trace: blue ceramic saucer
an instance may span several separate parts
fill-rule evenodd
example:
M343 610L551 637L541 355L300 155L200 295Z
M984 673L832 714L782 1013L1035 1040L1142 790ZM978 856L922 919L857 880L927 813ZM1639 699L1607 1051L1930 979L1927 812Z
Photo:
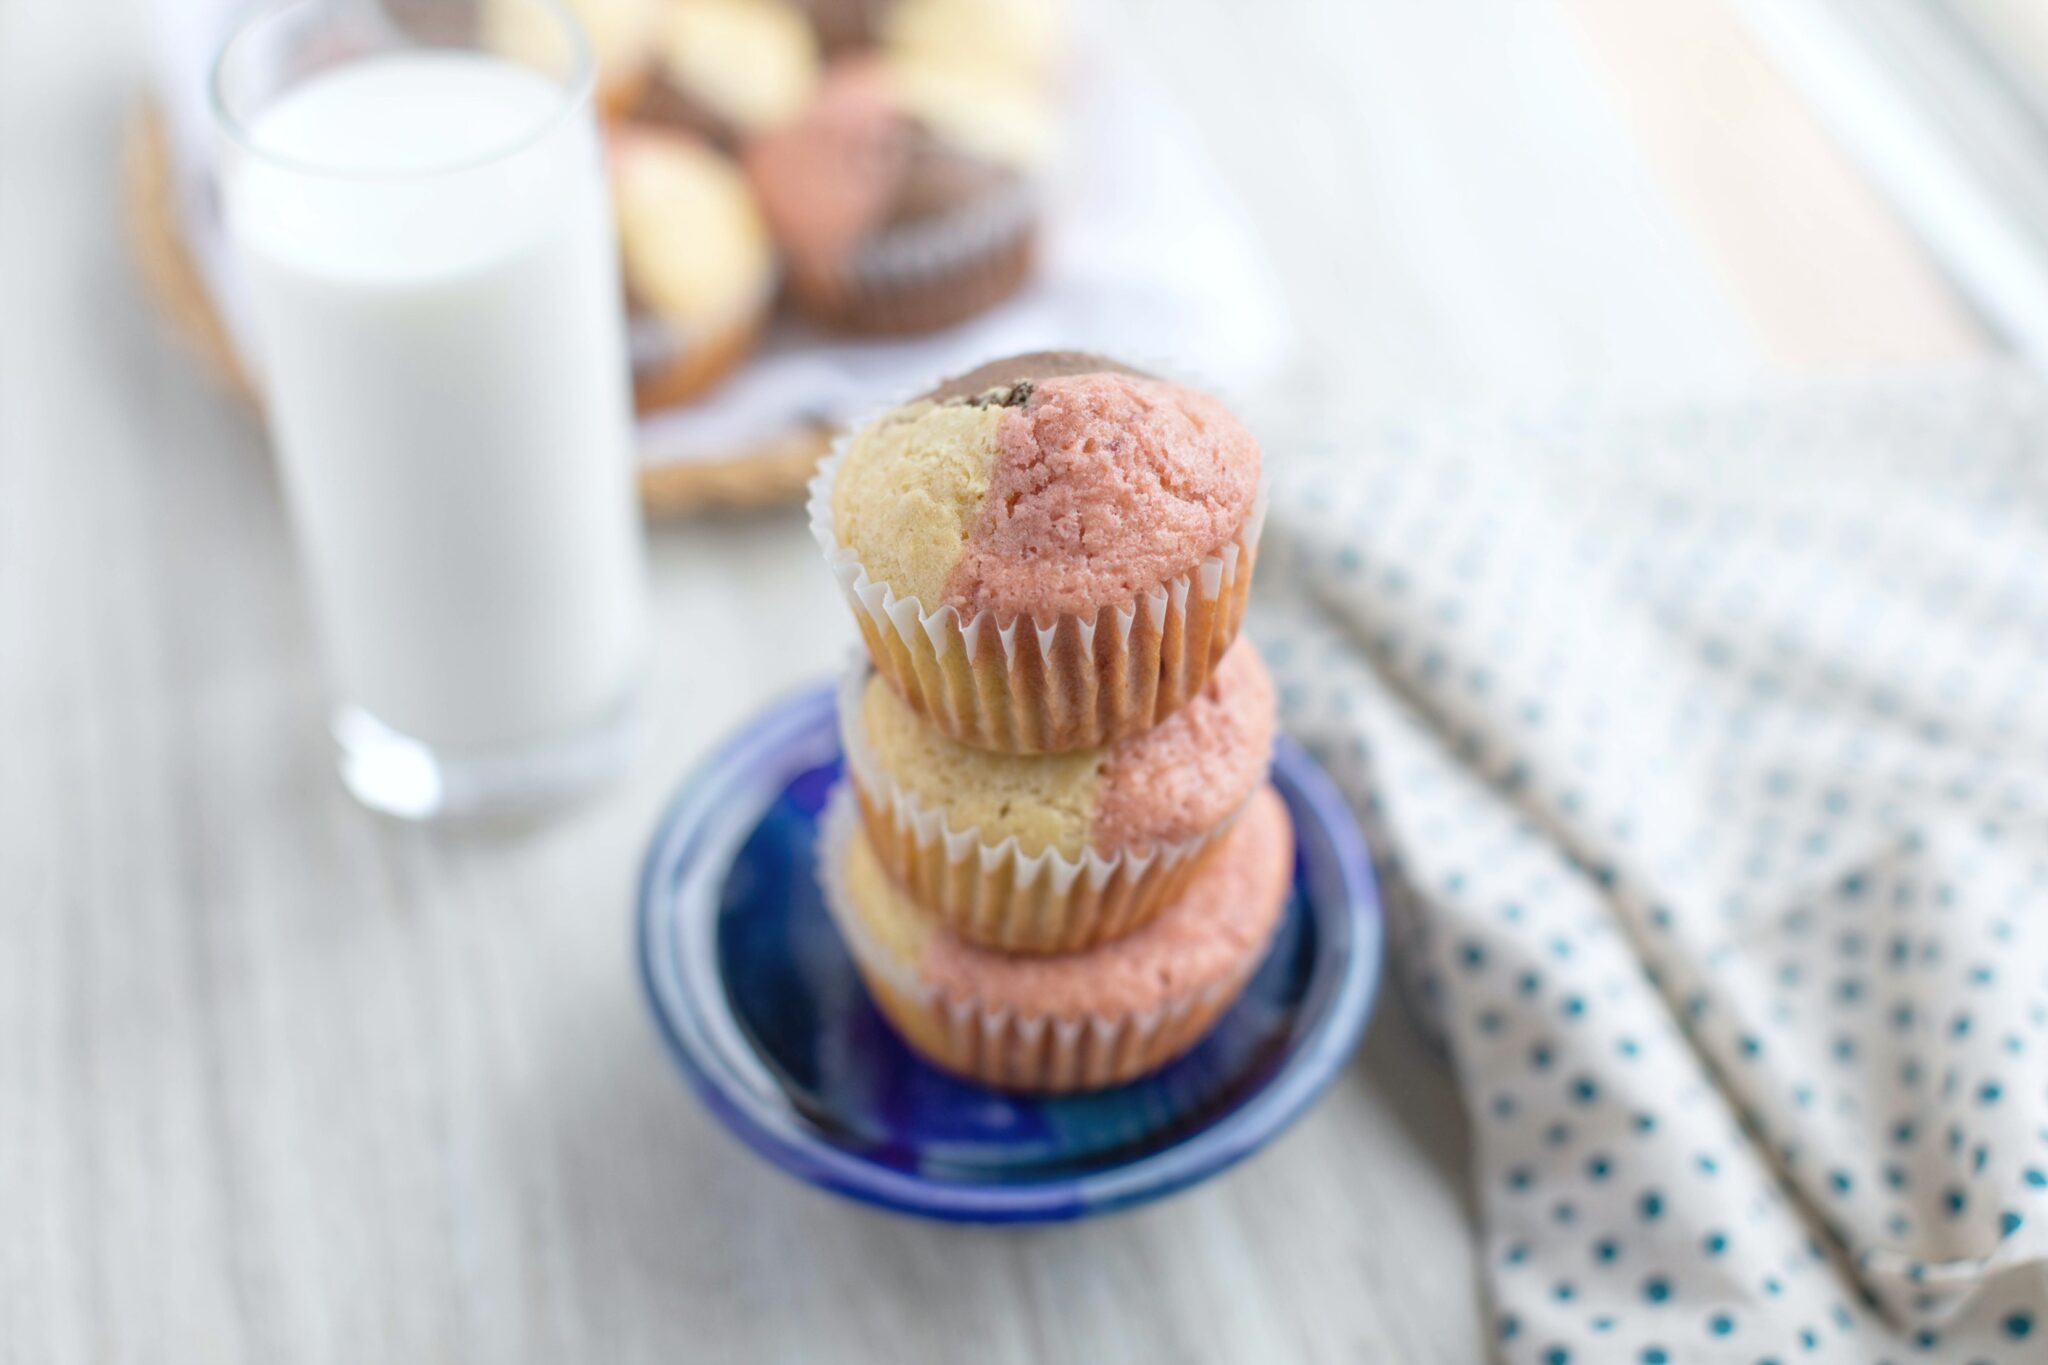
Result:
M825 686L774 707L717 751L686 784L661 821L646 859L639 896L638 955L651 1008L676 1062L705 1104L752 1149L800 1179L892 1210L957 1221L1020 1222L1072 1219L1134 1206L1204 1180L1267 1143L1303 1111L1344 1065L1364 1030L1380 976L1384 924L1368 857L1353 818L1326 777L1297 745L1280 742L1272 776L1294 819L1298 850L1292 896L1271 951L1241 999L1197 1048L1158 1074L1107 1092L1055 1099L1009 1096L977 1088L924 1064L897 1039L873 1007L825 911L814 877L814 847L827 795L842 773L833 686Z

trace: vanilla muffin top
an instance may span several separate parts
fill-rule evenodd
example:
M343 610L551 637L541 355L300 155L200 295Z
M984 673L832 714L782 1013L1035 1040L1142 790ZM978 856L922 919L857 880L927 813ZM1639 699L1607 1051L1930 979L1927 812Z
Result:
M1104 608L1124 605L1190 571L1231 543L1253 511L1261 466L1258 444L1220 403L1204 394L1096 358L1067 353L1040 353L997 362L884 415L851 438L833 485L834 532L872 578L931 613L950 605L967 618L986 610L1005 622L1024 615L1044 623L1063 613L1092 617Z
M879 60L886 69L900 106L947 143L1002 164L1027 171L1043 165L1052 153L1056 124L1051 74L1062 26L1057 0L898 0L884 13Z
M1033 87L987 80L978 70L911 62L885 62L885 72L897 106L944 144L1014 170L1026 172L1040 170L1053 156L1057 124L1054 103L1047 92Z
M677 92L741 134L776 127L799 116L818 83L821 61L816 35L803 13L785 0L667 0L656 37L663 76Z
M886 59L893 64L964 72L984 86L1046 88L1051 82L1054 65L1062 49L1065 25L1062 0L894 0L881 18L881 46Z
M946 737L903 701L882 677L871 673L860 699L858 740L869 761L922 806L941 811L952 830L976 829L991 845L1013 836L1027 856L1052 849L1071 859L1091 848L1104 855L1186 840L1208 833L1238 810L1267 773L1274 733L1274 695L1270 678L1250 642L1240 639L1224 657L1200 694L1159 725L1106 748L1040 756L1007 755L968 747Z
M839 874L846 912L868 943L892 962L952 1000L972 1000L986 1011L1070 1019L1143 1014L1248 971L1265 951L1287 902L1294 834L1281 797L1268 788L1259 792L1179 896L1135 932L1093 948L1066 954L1010 954L975 946L942 928L892 881L863 832L855 830L847 841Z
M772 283L773 259L769 236L742 175L728 159L692 137L678 133L620 126L610 135L609 160L623 271L633 300L666 321L686 330L715 330L759 310Z
M658 0L567 0L567 6L586 34L596 68L601 104L609 108L614 102L609 93L629 90L644 74L651 61ZM487 0L481 7L480 22L487 47L548 71L558 69L565 57L558 26L545 8L520 0Z

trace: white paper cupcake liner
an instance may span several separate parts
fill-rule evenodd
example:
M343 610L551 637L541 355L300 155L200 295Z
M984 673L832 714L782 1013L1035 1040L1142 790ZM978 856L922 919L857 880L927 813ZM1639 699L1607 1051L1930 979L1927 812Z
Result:
M954 325L977 315L1018 291L1032 271L1045 197L1045 187L1033 176L1020 176L935 214L876 229L842 255L798 261L791 269L791 291L799 305L830 325L877 335L919 334Z
M692 332L677 328L656 317L644 316L630 320L628 332L636 407L644 413L691 403L715 387L753 352L768 318L764 311L737 319L721 330Z
M720 345L736 334L754 334L764 325L772 308L780 279L772 277L768 286L744 306L714 323L689 327L662 315L645 305L636 305L627 316L627 345L630 364L636 374L664 369L705 348Z
M1236 818L1240 806L1215 827L1194 838L1105 853L1091 848L1072 858L1053 848L1027 855L1014 835L993 841L978 825L956 826L944 810L926 806L884 769L866 742L860 704L872 667L861 655L846 670L839 693L839 715L848 770L868 837L884 866L910 896L961 937L984 947L1015 953L1057 953L1081 950L1126 934L1144 924L1185 885L1218 835Z
M620 265L627 282L627 348L637 406L643 411L682 405L703 396L753 353L769 321L782 285L780 266L769 272L757 290L722 317L687 324L658 312L634 287L623 256Z
M1071 1093L1121 1085L1166 1065L1197 1043L1244 989L1263 954L1254 954L1241 971L1168 1000L1154 1009L1122 1015L1087 1013L1071 1016L993 1009L971 996L951 996L919 977L914 964L890 953L865 931L852 904L843 873L852 840L863 836L845 785L833 793L821 825L817 870L826 905L878 1007L908 1044L937 1066L993 1088L1034 1093Z
M1033 233L1042 212L1043 190L1031 179L1020 180L947 213L890 226L858 246L849 263L849 274L855 287L880 291L912 286L972 270L1014 248Z
M834 526L831 494L854 433L840 437L811 482L807 507L813 534L843 588L876 665L905 698L951 738L976 747L1011 753L1048 753L1100 747L1155 726L1198 693L1237 634L1254 569L1267 501L1263 484L1251 512L1231 543L1187 572L1125 604L1104 607L1091 618L1062 613L1043 625L1022 615L1005 623L985 609L964 622L951 605L928 613L917 597L900 598L889 585L872 580L854 552L839 543Z

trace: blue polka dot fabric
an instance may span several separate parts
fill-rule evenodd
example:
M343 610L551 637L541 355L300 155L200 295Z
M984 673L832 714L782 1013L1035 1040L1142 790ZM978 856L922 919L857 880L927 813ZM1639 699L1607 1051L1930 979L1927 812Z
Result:
M1376 431L1346 449L1278 464L1253 628L1280 684L1284 719L1344 784L1373 835L1393 914L1405 995L1443 1040L1473 1119L1493 1329L1501 1360L1536 1362L2048 1362L2048 400L2031 380L1999 370L1640 413L1582 406L1537 423L1478 421Z

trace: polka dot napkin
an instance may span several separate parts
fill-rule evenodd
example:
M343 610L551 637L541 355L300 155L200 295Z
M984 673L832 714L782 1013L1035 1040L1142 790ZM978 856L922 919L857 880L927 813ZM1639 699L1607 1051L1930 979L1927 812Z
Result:
M1285 721L1328 765L1366 819L1390 894L1406 996L1443 1041L1473 1120L1493 1329L1502 1360L1540 1362L2048 1361L2048 395L2012 372L1975 371L1869 388L1836 387L1645 414L1580 407L1539 423L1481 422L1378 432L1344 452L1278 463L1254 629L1280 683Z

